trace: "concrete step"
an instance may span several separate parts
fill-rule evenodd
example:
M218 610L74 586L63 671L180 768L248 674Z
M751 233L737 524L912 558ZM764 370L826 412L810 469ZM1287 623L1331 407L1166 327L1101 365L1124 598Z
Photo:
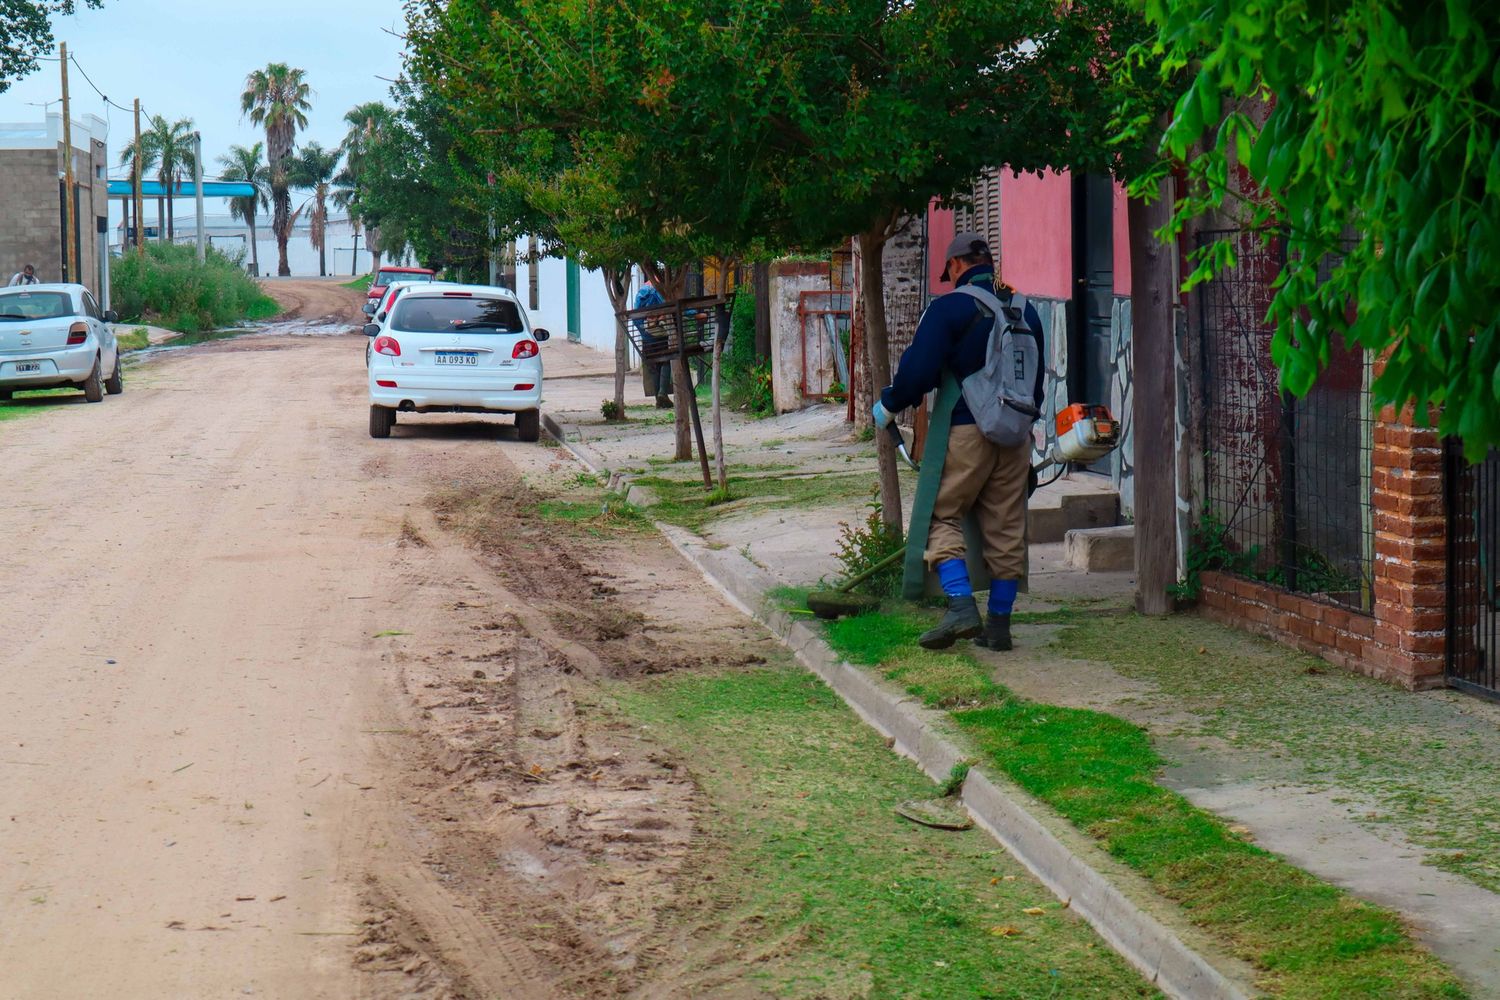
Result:
M1073 570L1090 573L1130 571L1134 569L1134 525L1119 525L1106 527L1067 530L1064 542L1067 563Z
M1046 544L1064 541L1067 533L1072 530L1098 528L1116 526L1119 518L1119 501L1117 493L1100 491L1080 492L1060 492L1045 488L1034 496L1028 510L1028 541L1032 544Z

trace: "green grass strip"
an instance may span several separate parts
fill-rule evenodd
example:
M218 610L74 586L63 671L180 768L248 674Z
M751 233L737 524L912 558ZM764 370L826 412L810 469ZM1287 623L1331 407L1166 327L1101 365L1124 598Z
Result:
M966 652L931 653L915 645L919 633L932 625L932 617L905 611L846 619L827 625L829 643L850 662L874 666L928 704L946 709L984 757L1013 781L1096 839L1109 853L1142 874L1231 952L1259 969L1258 986L1277 996L1293 998L1456 998L1468 995L1446 967L1412 941L1396 914L1365 903L1235 836L1222 821L1155 782L1163 763L1143 728L1105 713L1047 705L1023 699L993 680L985 666Z
M371 287L375 275L371 273L341 284L341 287L366 291Z
M652 517L696 531L725 512L724 505L743 500L758 500L753 509L808 509L849 503L869 496L871 489L870 477L857 475L823 475L796 477L731 477L727 495L704 489L701 480L683 480L657 476L638 477L634 482L651 489L661 500L651 510Z
M626 715L681 759L704 794L694 850L681 877L679 910L696 922L674 932L694 944L688 968L715 967L717 975L733 974L746 995L804 998L928 998L932 1000L1035 1000L1051 997L1118 1000L1159 995L989 838L978 830L945 833L898 819L893 808L906 799L933 797L939 791L912 763L897 757L820 680L783 661L744 670L669 674L613 689Z

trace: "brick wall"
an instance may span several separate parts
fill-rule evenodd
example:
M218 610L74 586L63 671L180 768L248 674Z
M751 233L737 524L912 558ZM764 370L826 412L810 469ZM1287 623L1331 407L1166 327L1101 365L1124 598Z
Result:
M1204 573L1201 602L1205 616L1267 636L1351 670L1417 690L1443 685L1446 632L1446 527L1443 490L1443 452L1435 430L1418 427L1410 410L1399 413L1389 406L1379 414L1373 433L1371 489L1374 512L1374 613L1366 615L1320 599L1292 593L1264 583L1217 573Z

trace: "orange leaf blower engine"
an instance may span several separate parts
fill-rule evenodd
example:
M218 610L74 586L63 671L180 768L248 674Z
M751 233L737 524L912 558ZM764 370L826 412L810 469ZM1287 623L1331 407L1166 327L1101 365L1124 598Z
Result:
M1055 421L1055 435L1046 457L1032 468L1034 473L1053 465L1064 465L1068 463L1090 464L1107 455L1120 444L1121 426L1105 405L1071 404L1058 412Z

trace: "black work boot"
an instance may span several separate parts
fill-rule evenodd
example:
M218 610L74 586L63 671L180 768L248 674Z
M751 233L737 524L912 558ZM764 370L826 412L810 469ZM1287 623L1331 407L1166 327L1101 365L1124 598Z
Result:
M919 644L923 649L938 650L949 648L959 639L971 639L980 635L984 630L975 598L971 596L950 597L948 610L937 626L919 637Z
M983 636L975 641L976 645L994 651L1008 651L1013 648L1010 631L1010 615L990 613L987 619Z

